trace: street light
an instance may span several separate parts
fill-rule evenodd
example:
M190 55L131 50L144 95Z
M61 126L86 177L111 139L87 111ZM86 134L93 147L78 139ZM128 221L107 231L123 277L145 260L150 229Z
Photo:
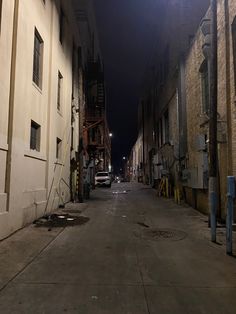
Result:
M113 134L111 133L109 133L109 137L113 137Z
M126 157L123 157L123 160L126 160Z

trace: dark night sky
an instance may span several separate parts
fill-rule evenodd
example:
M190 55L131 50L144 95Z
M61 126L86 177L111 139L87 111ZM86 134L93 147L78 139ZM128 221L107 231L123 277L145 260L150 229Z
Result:
M95 10L101 49L104 61L106 86L107 92L107 109L109 126L114 136L112 140L112 163L116 169L122 165L122 156L128 156L131 148L135 141L137 134L137 112L138 102L144 77L145 69L147 68L152 51L157 42L158 17L160 13L159 4L160 0L94 0Z

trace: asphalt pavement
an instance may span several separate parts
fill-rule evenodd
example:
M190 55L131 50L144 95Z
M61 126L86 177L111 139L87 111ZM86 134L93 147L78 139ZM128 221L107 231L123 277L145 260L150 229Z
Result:
M27 313L131 314L185 314L189 313L236 314L236 258L225 255L225 232L222 227L217 230L218 244L211 243L206 217L184 204L180 206L169 199L158 198L154 190L141 184L131 183L112 184L112 188L99 188L92 192L91 198L86 204L68 204L65 209L60 211L61 215L70 215L79 219L83 217L83 222L69 226L41 224L26 227L0 243L0 314Z

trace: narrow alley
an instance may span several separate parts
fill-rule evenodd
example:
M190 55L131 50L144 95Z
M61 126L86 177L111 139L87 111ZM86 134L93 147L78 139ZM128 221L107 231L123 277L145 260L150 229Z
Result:
M235 313L236 303L236 282L235 259L224 254L224 245L212 243L209 238L209 230L207 226L207 217L186 205L176 205L173 200L156 197L156 191L143 184L131 183L113 184L111 189L97 188L87 203L68 204L63 212L71 213L78 216L88 217L89 221L83 225L60 228L39 228L33 224L17 232L0 243L0 314L38 313L117 314L194 313L198 314L205 313L224 314Z

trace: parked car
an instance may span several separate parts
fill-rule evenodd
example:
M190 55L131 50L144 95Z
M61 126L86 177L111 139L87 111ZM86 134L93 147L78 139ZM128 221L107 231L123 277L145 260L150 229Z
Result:
M98 172L97 174L96 172L95 179L95 186L104 186L111 187L111 178L109 174L109 172Z

